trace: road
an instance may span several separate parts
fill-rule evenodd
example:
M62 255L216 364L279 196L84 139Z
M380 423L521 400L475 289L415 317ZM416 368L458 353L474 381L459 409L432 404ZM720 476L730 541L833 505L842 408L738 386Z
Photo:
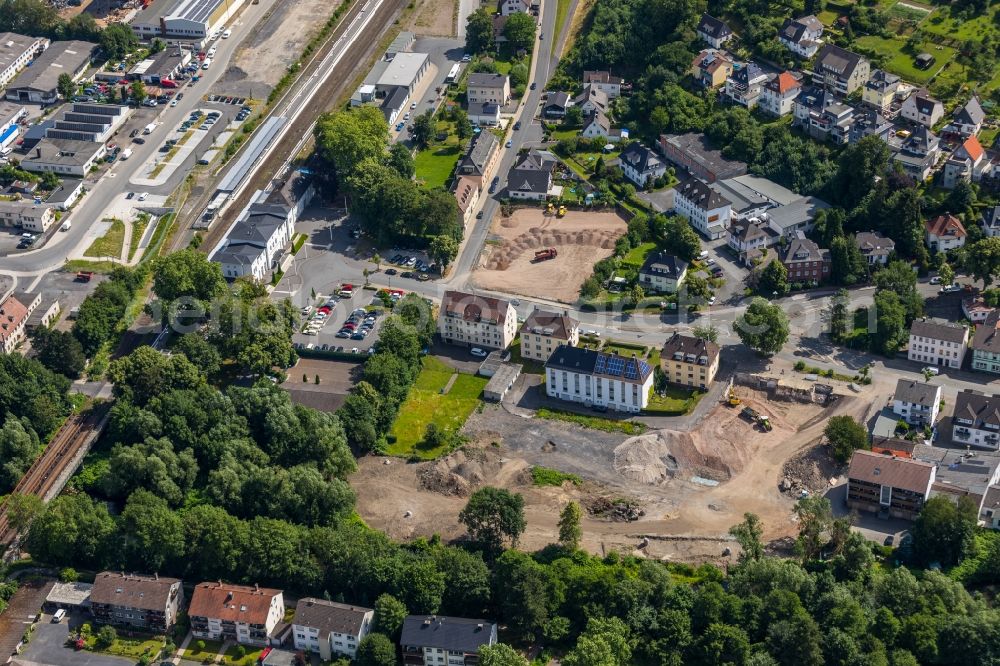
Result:
M176 107L163 106L156 120L161 126L149 136L145 144L132 144L133 154L129 160L116 162L92 187L68 218L74 223L69 231L55 234L49 243L37 250L4 257L0 273L20 278L37 276L61 268L73 249L85 242L92 225L103 218L105 210L128 190L135 189L128 184L129 180L139 175L145 162L155 153L171 131L195 108L201 106L204 96L210 94L215 83L225 72L228 63L250 31L277 0L262 0L259 5L247 4L239 16L230 26L233 35L228 39L219 39L213 44L217 47L216 66L200 71L202 79L192 87L186 86L179 90L185 96ZM176 178L160 187L141 188L154 193L166 194L173 189L184 175L184 169L177 169ZM118 135L118 143L126 143L127 136Z

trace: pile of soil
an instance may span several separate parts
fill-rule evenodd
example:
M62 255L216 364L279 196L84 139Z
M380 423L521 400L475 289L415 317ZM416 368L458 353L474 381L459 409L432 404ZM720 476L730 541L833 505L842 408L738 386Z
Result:
M584 501L590 516L609 518L614 521L623 522L633 522L646 515L637 501L621 498L613 499L602 496L593 496Z
M778 484L781 491L790 494L794 497L800 496L803 490L813 493L824 493L830 486L830 480L840 475L844 470L831 458L828 448L817 442L792 457L784 464Z
M498 447L465 447L443 458L426 464L417 474L421 489L449 496L466 497L483 485L503 485L503 481L507 480L515 485L531 484L530 469L523 460L515 461L508 461L502 458Z

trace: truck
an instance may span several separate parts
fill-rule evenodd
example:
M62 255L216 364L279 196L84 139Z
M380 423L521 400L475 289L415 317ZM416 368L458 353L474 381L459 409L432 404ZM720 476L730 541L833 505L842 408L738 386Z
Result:
M89 271L81 271L76 274L76 281L81 282L90 282L94 274L93 272Z
M740 411L740 416L755 425L757 425L765 432L770 432L773 427L768 416L761 414L752 408L748 406Z
M122 151L118 157L118 159L123 161L129 159L133 153L133 151L131 148L127 148Z
M153 123L149 123L143 130L143 135L148 135L155 131L156 127L157 126L155 122Z
M536 251L534 255L534 261L539 262L548 260L556 258L558 254L557 250L554 248L547 248L542 250Z

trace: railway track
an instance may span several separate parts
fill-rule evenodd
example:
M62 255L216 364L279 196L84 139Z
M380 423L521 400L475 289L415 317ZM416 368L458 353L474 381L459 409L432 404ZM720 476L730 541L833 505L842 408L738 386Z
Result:
M107 407L95 407L84 414L76 414L71 416L46 447L42 454L31 466L15 487L11 494L28 494L40 497L43 501L51 494L62 475L73 463L81 449L100 431L107 411ZM16 538L16 534L9 524L5 501L0 507L0 546L7 546Z
M322 70L330 53L340 45L353 21L375 3L368 1L357 0L353 10L347 14L322 47L315 53L297 81L275 105L269 117L289 115L292 107L299 109L293 121L265 157L253 168L246 185L238 195L232 199L226 210L204 234L199 248L208 253L222 238L240 212L249 203L254 192L267 187L275 177L279 177L290 161L308 141L318 117L333 105L343 92L344 87L357 77L356 65L367 61L377 48L383 32L391 26L395 18L405 5L405 0L385 0L376 7L371 21L364 26L338 66L317 81L316 74ZM185 232L176 234L172 251L187 246L192 232L191 226L214 195L214 187L207 187L197 200L186 203L187 213L179 220ZM315 92L303 105L299 100L307 87L317 87Z

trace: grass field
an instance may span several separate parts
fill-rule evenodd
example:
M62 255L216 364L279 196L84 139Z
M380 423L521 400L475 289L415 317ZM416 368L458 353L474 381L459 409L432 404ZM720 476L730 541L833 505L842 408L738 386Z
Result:
M857 39L856 44L864 49L870 49L886 58L885 66L887 70L898 75L907 80L922 85L926 83L941 69L954 58L956 53L955 49L944 46L940 47L929 41L925 41L916 52L925 51L935 56L936 64L927 70L918 69L914 62L914 55L902 51L906 40L902 38L885 39L874 36L865 36Z
M114 219L108 231L101 237L95 240L83 254L88 257L112 257L117 259L121 257L125 233L125 226L123 221L118 219Z
M689 390L669 385L664 391L665 395L661 397L654 389L651 393L648 406L643 412L651 415L676 416L687 414L691 412L706 393L698 390Z
M222 643L218 641L204 640L203 641L193 640L187 649L183 651L183 658L191 660L200 661L206 658L214 658L222 648ZM197 644L200 642L205 645L204 651L197 648Z
M461 148L457 145L452 146L434 147L418 152L414 159L415 173L416 178L430 188L445 187L461 154Z
M422 369L401 408L390 434L396 440L387 448L390 455L415 455L424 459L432 459L444 452L441 448L427 449L419 446L428 424L433 423L441 430L450 434L458 431L479 403L481 393L487 382L486 378L459 373L447 395L441 392L455 373L454 369L433 357L424 357L422 364Z
M608 432L619 432L630 435L642 434L647 429L644 424L630 421L584 415L560 410L541 408L535 413L538 418L568 422L587 428Z
M132 223L132 234L130 240L128 256L128 260L132 261L151 218L149 214L143 213Z
M164 643L163 639L158 637L145 639L117 638L112 645L104 650L97 651L128 658L133 660L137 660L144 656L155 657L160 653ZM92 645L93 639L88 643Z
M634 248L628 252L622 260L622 263L637 267L641 267L645 260L648 254L656 249L656 243L644 243Z

